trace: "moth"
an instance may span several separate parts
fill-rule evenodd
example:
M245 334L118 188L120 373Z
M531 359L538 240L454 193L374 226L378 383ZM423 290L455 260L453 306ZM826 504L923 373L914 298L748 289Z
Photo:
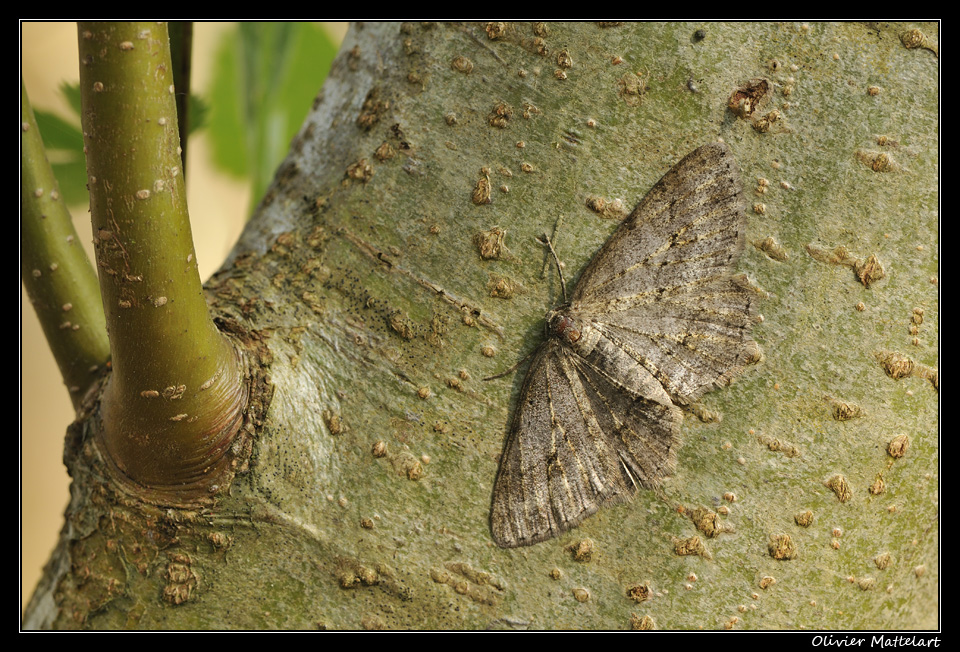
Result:
M578 525L605 505L627 499L640 488L655 488L675 468L683 406L695 401L712 388L727 384L760 357L759 346L750 338L757 295L744 280L731 273L744 246L745 219L742 209L742 188L735 160L725 143L713 143L698 148L679 162L653 187L604 244L579 277L569 302L548 312L545 319L546 341L536 350L527 372L494 483L490 525L495 542L502 547L526 546L549 539Z

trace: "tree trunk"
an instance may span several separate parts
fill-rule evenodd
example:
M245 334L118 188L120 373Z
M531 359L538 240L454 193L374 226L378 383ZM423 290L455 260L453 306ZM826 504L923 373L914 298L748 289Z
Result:
M249 466L215 508L191 512L142 503L105 478L84 412L70 430L64 458L74 482L61 541L27 610L26 626L69 628L747 628L937 628L938 573L938 61L936 24L406 24L356 25L268 193L225 267L207 285L209 302L224 328L265 346L274 393ZM549 233L572 281L647 189L688 152L720 137L730 145L744 180L749 227L739 270L764 294L754 335L765 355L732 386L709 394L686 416L676 473L662 487L603 510L561 537L520 549L499 549L490 536L491 487L526 367L498 380L480 380L508 369L542 341L543 314L562 300L558 280L537 237ZM679 555L692 536L700 536L700 554Z

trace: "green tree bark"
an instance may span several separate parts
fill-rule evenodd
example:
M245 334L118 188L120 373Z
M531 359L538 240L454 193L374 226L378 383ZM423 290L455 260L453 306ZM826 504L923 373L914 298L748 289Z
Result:
M112 489L83 415L69 430L65 460L75 481L61 542L26 613L27 626L68 628L746 628L936 628L938 608L938 407L937 24L428 24L360 25L351 31L312 112L228 264L206 285L213 312L266 344L274 393L248 469L213 508L191 511L148 505ZM748 242L739 268L765 295L755 336L766 356L733 386L709 394L685 421L677 471L661 490L606 509L562 537L523 549L499 550L489 534L490 491L524 370L496 382L479 380L511 366L542 340L542 315L560 300L557 280L535 238L559 223L553 241L574 279L625 213L670 166L695 147L719 138L731 145L750 196ZM677 554L697 535L700 554Z

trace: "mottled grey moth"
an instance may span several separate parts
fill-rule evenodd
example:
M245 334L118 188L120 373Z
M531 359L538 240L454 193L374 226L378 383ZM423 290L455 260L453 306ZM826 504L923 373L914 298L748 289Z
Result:
M727 384L760 355L750 335L756 293L732 273L744 244L745 219L742 210L742 188L734 157L723 142L701 146L674 166L650 191L610 237L583 272L568 303L546 313L546 340L537 350L527 372L502 456L493 494L491 521L493 538L500 547L524 546L549 539L575 526L606 504L626 499L640 487L655 488L675 466L682 412L679 406L695 401L714 386Z

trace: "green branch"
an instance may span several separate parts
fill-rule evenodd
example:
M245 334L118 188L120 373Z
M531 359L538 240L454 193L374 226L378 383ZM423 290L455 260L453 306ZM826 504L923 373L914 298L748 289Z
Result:
M158 502L184 504L203 496L230 471L226 453L240 424L245 396L236 352L211 321L200 281L189 222L180 154L173 76L166 25L155 23L79 23L80 70L82 117L96 254L114 368L101 401L102 441L113 463L143 491L155 493Z
M40 321L75 408L96 376L95 372L109 359L109 346L95 273L79 241L70 216L59 193L59 187L46 156L37 124L25 88L21 85L21 278Z

